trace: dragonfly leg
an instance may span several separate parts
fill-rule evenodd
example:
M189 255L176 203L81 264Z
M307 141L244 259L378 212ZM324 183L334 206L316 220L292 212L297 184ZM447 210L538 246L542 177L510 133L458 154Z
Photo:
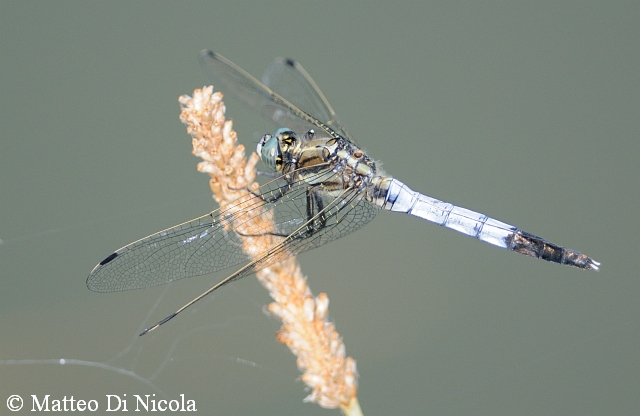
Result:
M236 231L236 235L237 234L243 237L261 237L269 235L274 236L281 237L285 238L289 236L290 234L274 232L264 232L257 234L249 234Z
M320 195L317 191L316 193L313 187L307 187L307 220L308 224L307 231L310 235L319 229L323 228L326 224L326 215L321 215L314 221L314 217L324 209L324 204ZM319 226L315 226L315 221L319 221Z
M229 189L237 191L239 190L243 190L248 192L254 196L260 199L266 203L272 203L277 201L281 198L288 192L291 187L291 185L287 183L279 188L265 192L261 194L252 190L247 187L241 187L237 188L229 186Z
M261 171L259 170L255 172L257 175L262 176L273 178L279 178L281 175L282 174L278 172L266 171Z
M314 234L326 226L326 215L319 215L324 209L324 203L320 194L315 189L315 187L309 186L306 191L306 215L307 217L305 223L299 228L288 233L274 232L267 232L256 234L247 234L236 231L237 234L246 237L258 237L268 235L276 236L285 238L293 236L296 238L306 238Z

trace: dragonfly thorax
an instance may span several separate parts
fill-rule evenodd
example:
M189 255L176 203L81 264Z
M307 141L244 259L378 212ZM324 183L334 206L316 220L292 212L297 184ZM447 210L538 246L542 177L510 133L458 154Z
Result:
M264 135L258 144L256 150L265 165L272 170L286 174L298 173L304 176L309 173L316 173L325 170L333 175L339 175L343 181L351 183L350 177L363 179L373 177L377 171L375 161L367 156L364 152L350 142L341 137L319 137L313 129L299 135L287 128L280 128L272 135L268 134Z
M372 179L381 174L376 167L375 161L369 157L353 143L339 136L335 137L317 135L314 130L310 130L303 134L298 134L288 128L280 128L272 135L268 134L262 137L256 149L264 164L270 169L286 176L288 181L302 180L311 185L322 185L325 190L336 190L349 188L360 189L372 186Z

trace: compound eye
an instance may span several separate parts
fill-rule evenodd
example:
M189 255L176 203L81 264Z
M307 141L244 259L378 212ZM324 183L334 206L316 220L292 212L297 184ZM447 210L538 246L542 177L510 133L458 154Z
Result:
M270 134L265 134L260 140L257 145L256 148L256 152L262 159L262 150L264 146L272 137Z
M274 135L284 144L287 145L291 145L297 141L297 134L288 128L279 128L279 129L275 131Z
M279 136L284 135L286 136L295 134L292 132L290 128L280 128L275 131L274 136L278 137Z
M273 171L277 171L279 166L281 166L282 157L278 140L278 138L267 134L268 135L263 136L257 146L256 150L258 154L261 158L263 162L267 167Z

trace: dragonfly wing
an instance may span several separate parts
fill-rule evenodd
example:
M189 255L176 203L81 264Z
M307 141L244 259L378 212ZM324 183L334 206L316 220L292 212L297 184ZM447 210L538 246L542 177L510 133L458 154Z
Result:
M222 85L217 87L222 90L226 89L236 95L249 106L261 112L264 117L273 121L282 127L286 127L298 132L305 132L311 129L320 129L325 131L331 136L335 137L337 133L328 125L309 114L275 92L251 75L224 57L212 51L204 50L200 54L200 58L203 65L216 82Z
M277 261L293 255L315 248L353 232L373 219L379 209L364 198L362 190L355 188L346 188L339 192L334 191L330 192L324 188L325 184L335 183L333 178L334 172L325 170L306 175L307 181L301 180L291 186L284 196L274 203L274 221L278 226L278 233L286 237L278 244L271 248L265 259L260 261ZM312 187L308 183L317 183Z
M294 232L283 244L289 254L295 255L335 240L353 232L372 220L376 215L378 208L364 199L359 191L350 189L346 191L337 198L325 198L324 209L318 212L313 219L307 222L301 231L306 227L314 230L310 235L298 238Z
M275 263L328 243L346 235L358 229L373 219L378 211L377 207L365 200L357 190L346 190L337 198L331 197L326 194L321 195L323 208L314 212L312 217L301 220L302 216L307 214L308 194L308 186L295 186L273 205L279 206L275 212L275 221L278 225L278 233L284 232L282 239L265 252L255 256L254 260L213 287L207 294L223 285L241 278Z
M259 197L248 193L228 205L224 211L216 210L210 213L143 238L117 250L95 266L87 279L87 285L92 291L103 292L120 291L150 287L189 277L213 273L251 260L244 250L242 236L238 234L236 227L245 230L249 228L247 224L252 224L250 232L257 235L279 230L277 224L271 224L271 229L259 229L267 223L258 220L259 216L272 207ZM267 198L279 187L281 181L275 180L262 186L259 191ZM270 247L263 243L263 247L257 249L264 252Z
M322 122L334 130L344 138L355 144L357 144L342 125L328 101L315 82L306 71L299 62L289 58L277 58L266 67L262 80L265 85L303 111Z
M302 180L292 183L277 179L260 186L261 197L247 194L228 206L224 211L216 211L151 235L130 244L114 252L95 267L87 279L89 289L99 292L121 291L150 287L189 277L213 273L243 263L247 264L233 280L254 272L285 258L318 246L347 234L372 219L377 209L366 201L358 200L359 194L354 190L345 191L340 198L330 197L327 193L319 192L321 210L316 207L315 218L309 219L309 185ZM323 178L333 173L322 172ZM246 247L251 247L251 254L247 254ZM274 199L284 189L284 195ZM321 216L323 223L318 222Z
M88 289L99 292L110 292L144 288L163 284L183 278L211 273L248 260L236 235L225 227L226 220L217 220L214 212L200 217L154 234L134 242L118 250L99 263L91 272L87 280Z
M285 205L291 208L296 214L300 213L299 208L305 206L305 210L309 215L307 208L310 195L315 204L315 208L319 208L305 221L299 222L299 215L281 215L280 227L282 231L292 231L285 237L280 236L280 241L265 252L255 256L254 260L216 284L162 320L143 331L140 335L144 335L169 321L186 309L219 288L267 266L275 262L334 240L355 230L370 221L376 214L377 208L363 199L360 193L352 189L346 190L335 198L319 194L315 196L314 191L308 192L309 188L299 184L294 186L281 198L277 200L276 204ZM308 201L304 204L300 203L304 199ZM281 209L282 213L288 212Z

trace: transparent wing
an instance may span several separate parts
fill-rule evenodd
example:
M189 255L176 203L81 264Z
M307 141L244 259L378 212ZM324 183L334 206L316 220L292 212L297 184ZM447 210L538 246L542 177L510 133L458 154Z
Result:
M353 143L357 144L342 125L330 104L315 82L306 71L299 62L289 58L277 58L266 67L262 80L265 85L303 111L327 125L331 127L343 137Z
M212 273L242 263L248 263L230 281L252 273L275 262L334 240L353 231L372 219L377 209L362 198L357 190L349 190L339 197L332 197L317 188L316 199L310 198L308 184L303 181L282 185L282 181L272 181L260 187L261 197L250 194L240 198L223 211L216 210L211 213L154 234L132 243L116 251L99 263L91 272L87 280L88 289L99 292L121 291L155 286L184 278ZM253 237L252 246L256 254L250 258L243 249L246 239ZM265 202L284 191L284 195L271 202ZM256 221L256 216L266 216L267 221ZM310 210L306 209L310 201L314 205ZM317 175L332 175L326 172ZM271 240L264 236L275 236Z
M301 223L297 220L286 220L287 216L279 222L280 228L290 231L285 237L265 251L256 256L253 261L227 277L201 295L190 302L178 311L179 312L225 284L240 279L274 263L335 240L356 230L373 219L377 212L377 208L362 198L360 193L352 189L344 192L337 198L322 199L329 202L311 218ZM307 198L307 193L300 188L296 192L296 200L301 201Z
M212 51L204 50L200 52L200 58L203 65L215 80L221 84L223 93L225 88L235 94L249 106L260 111L264 117L273 121L283 127L289 128L300 133L313 129L322 129L331 137L336 137L340 135L333 127L336 122L331 114L334 111L320 102L319 108L326 107L320 114L325 119L327 115L331 118L324 120L320 119L300 108L286 98L275 92L251 75L224 57ZM310 111L314 111L318 108L310 108ZM299 102L309 101L296 99ZM305 77L302 74L296 78Z

